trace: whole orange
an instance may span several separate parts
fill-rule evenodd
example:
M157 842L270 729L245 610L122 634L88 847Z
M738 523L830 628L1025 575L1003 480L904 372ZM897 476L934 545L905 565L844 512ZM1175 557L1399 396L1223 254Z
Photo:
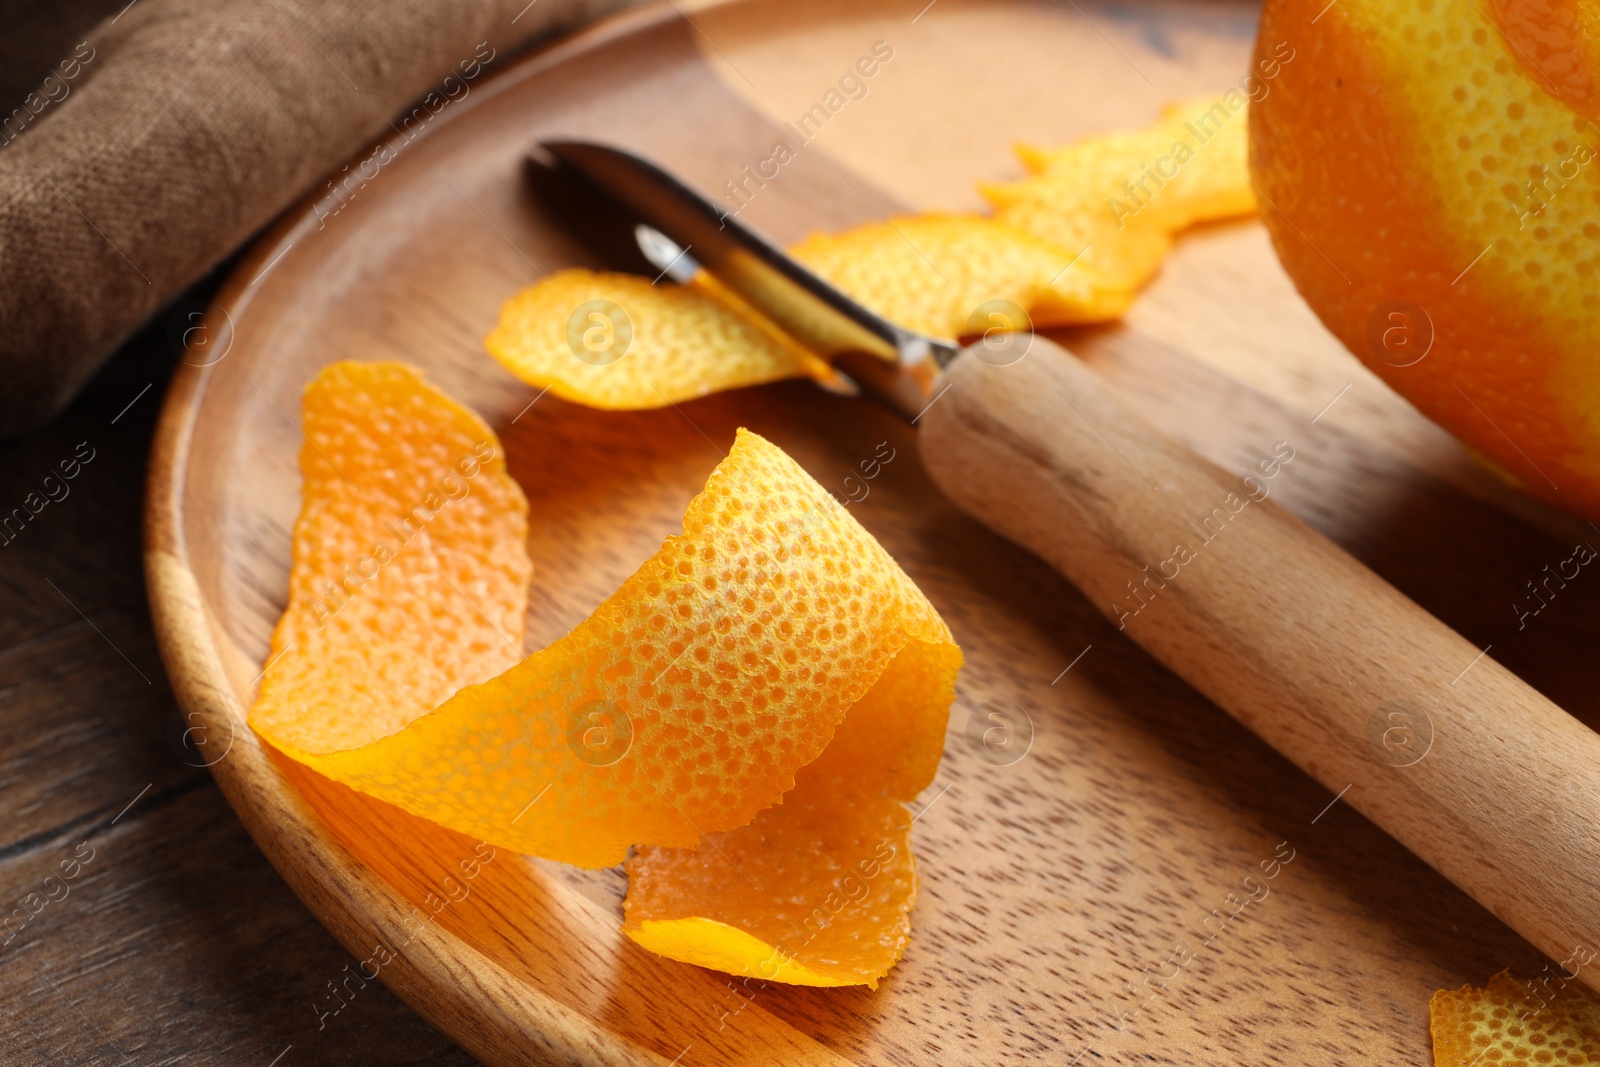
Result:
M1250 168L1274 247L1301 292L1332 333L1395 389L1533 496L1594 521L1600 514L1600 161L1600 0L1266 0L1256 48L1256 62L1293 53L1250 110Z

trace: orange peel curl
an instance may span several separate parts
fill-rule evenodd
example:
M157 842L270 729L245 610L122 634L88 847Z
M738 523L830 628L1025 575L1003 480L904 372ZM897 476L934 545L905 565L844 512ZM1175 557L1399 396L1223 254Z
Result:
M1031 323L1003 311L1004 326L1012 330L1105 322L1123 315L1172 250L1174 235L1192 225L1253 214L1257 200L1247 174L1246 104L1237 93L1171 104L1148 127L1095 135L1061 147L1018 146L1017 153L1031 174L1018 181L980 184L994 215L933 213L886 219L835 233L815 233L790 249L795 258L873 310L905 328L955 339L983 333L1000 322L989 313L997 303L1021 308ZM579 403L612 410L661 407L721 390L807 375L827 382L833 375L826 364L709 276L699 275L689 285L651 284L636 276L571 269L557 273L509 298L486 344L493 357L523 381Z
M385 697L379 681L394 662L418 657L417 631L366 626L332 658L323 644L290 647L318 615L312 601L330 521L365 533L383 525L398 499L379 456L390 455L395 431L423 440L464 415L467 438L488 430L405 367L338 364L307 388L303 464L307 475L288 607L278 629L252 725L275 747L329 777L458 831L526 853L591 867L615 865L635 843L695 847L703 835L742 827L793 789L797 771L818 760L853 707L875 708L882 693L920 748L912 781L928 777L937 760L959 653L938 613L869 533L787 455L744 430L685 515L684 528L569 635L496 675L494 656L448 671L418 667L436 688L443 676L474 681L428 710L415 699L360 745L360 732L324 730L318 723L336 713L317 684L335 667L352 673L347 688ZM419 610L454 627L466 614L435 610L456 595L500 637L510 601L482 610L497 584L525 585L527 570L500 563L431 577L430 595L393 610ZM876 752L878 790L903 792L907 755ZM407 452L423 485L455 457L449 448ZM462 641L451 628L429 631L442 646ZM525 507L519 493L500 502L517 517ZM483 551L482 530L473 532L467 552ZM388 393L363 392L372 379L388 383ZM484 643L483 623L466 629L473 642ZM326 519L330 499L341 503L336 519Z

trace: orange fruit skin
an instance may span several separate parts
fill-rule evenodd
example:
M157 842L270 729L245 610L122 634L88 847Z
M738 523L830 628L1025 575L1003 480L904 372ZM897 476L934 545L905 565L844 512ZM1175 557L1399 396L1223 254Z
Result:
M1429 1003L1435 1067L1476 1067L1490 1063L1498 1067L1586 1067L1600 1062L1600 996L1569 971L1583 953L1578 952L1558 966L1548 966L1532 980L1519 980L1506 971L1494 975L1483 989L1465 985L1458 990L1438 990Z
M1325 325L1377 375L1530 494L1588 519L1600 518L1600 380L1593 341L1600 340L1600 303L1593 277L1600 248L1600 165L1590 154L1600 143L1600 131L1581 110L1583 79L1570 69L1575 55L1593 72L1592 50L1555 47L1579 28L1521 17L1530 0L1403 0L1267 0L1255 49L1258 64L1287 42L1295 54L1250 113L1250 166L1265 223L1284 268ZM1567 5L1592 22L1597 4L1583 0ZM1378 310L1398 300L1411 302L1398 320Z
M878 984L908 946L918 882L911 846L912 817L903 805L930 785L938 769L960 656L955 648L930 655L909 645L849 712L821 756L796 772L794 788L744 826L712 836L697 850L643 845L628 861L630 887L625 906L625 933L654 952L757 980L813 985ZM722 924L727 930L704 929L706 921Z
M355 748L400 730L466 685L491 679L518 662L532 565L527 552L528 504L506 469L503 447L490 427L411 367L401 363L341 361L325 367L303 391L302 510L295 524L288 604L276 628L250 725L280 749L324 753Z
M525 382L574 402L605 410L635 410L659 408L726 389L755 385L801 375L830 376L829 368L708 277L689 285L657 284L635 275L571 268L554 273L505 300L496 328L485 338L485 348L506 369Z
M906 950L917 883L905 802L930 785L939 765L961 652L930 602L865 529L783 450L744 429L686 513L682 529L580 625L544 651L520 658L528 580L528 506L490 426L405 364L343 361L324 368L302 394L301 511L295 525L289 592L249 724L284 756L329 779L485 842L584 866L615 865L638 842L625 909L630 938L665 956L767 981L814 985L877 984ZM662 296L668 330L698 319L704 308ZM669 388L700 371L690 359Z

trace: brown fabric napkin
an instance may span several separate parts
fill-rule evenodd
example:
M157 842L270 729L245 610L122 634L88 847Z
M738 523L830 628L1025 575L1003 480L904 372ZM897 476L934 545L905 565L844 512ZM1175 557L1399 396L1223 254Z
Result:
M0 436L49 422L120 342L261 227L430 93L457 98L466 84L505 67L514 48L624 5L630 0L357 0L329 5L297 0L136 0L34 70L51 72L0 123Z

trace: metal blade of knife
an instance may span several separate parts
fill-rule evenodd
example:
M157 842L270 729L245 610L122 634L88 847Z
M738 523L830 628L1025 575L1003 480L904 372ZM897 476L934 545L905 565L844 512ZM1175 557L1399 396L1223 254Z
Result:
M913 422L930 401L935 377L961 350L954 340L933 337L903 328L867 308L806 268L780 247L653 162L627 150L603 143L552 139L538 145L555 162L630 211L637 218L636 241L645 258L673 280L685 281L702 268L804 346L827 360L864 391Z

